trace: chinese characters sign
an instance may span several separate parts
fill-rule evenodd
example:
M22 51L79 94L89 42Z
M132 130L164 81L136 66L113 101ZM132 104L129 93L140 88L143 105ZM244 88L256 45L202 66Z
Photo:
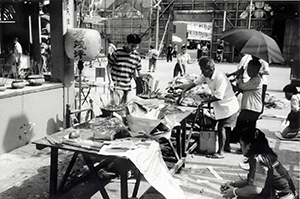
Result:
M189 22L187 25L188 39L193 40L205 40L209 41L211 40L212 32L212 22Z
M101 45L101 40L99 32L96 30L91 29L69 28L65 36L65 49L67 56L71 59L87 61L91 61L95 59L98 54L99 54Z

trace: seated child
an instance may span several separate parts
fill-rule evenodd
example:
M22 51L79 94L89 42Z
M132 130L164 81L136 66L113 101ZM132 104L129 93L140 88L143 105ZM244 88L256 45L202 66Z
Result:
M289 121L289 125L281 132L283 138L291 138L296 137L300 129L300 94L297 89L296 86L289 84L284 87L283 90L285 93L285 97L289 100L291 101L291 108L290 112L287 117L286 121Z

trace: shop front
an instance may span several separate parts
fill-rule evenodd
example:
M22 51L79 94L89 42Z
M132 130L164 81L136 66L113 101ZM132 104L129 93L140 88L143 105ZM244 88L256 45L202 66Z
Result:
M73 105L75 93L74 84L74 62L66 57L64 49L64 40L63 36L68 28L74 28L74 2L69 0L47 1L32 0L26 1L19 1L5 0L0 3L1 14L0 27L0 42L2 57L7 47L13 48L12 40L17 37L22 48L22 66L24 69L16 76L8 76L1 73L1 82L4 86L4 90L0 92L0 108L1 112L0 119L0 154L2 154L29 143L33 140L55 133L64 126L65 108L67 103ZM42 76L46 81L39 84L31 84L28 78L31 75L38 76ZM43 68L45 48L45 43L50 46L46 47L52 55L47 55L51 62L48 60L47 67ZM23 81L24 85L22 88L13 88L12 81Z

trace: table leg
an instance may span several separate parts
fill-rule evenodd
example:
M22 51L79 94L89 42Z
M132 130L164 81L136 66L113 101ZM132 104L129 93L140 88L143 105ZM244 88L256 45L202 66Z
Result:
M71 171L74 165L79 153L77 152L76 151L73 155L71 160L63 177L61 181L61 183L59 187L58 192L62 191Z
M181 137L182 139L181 132L181 127L179 126L180 127L176 127L176 147L179 158L181 159L182 155L182 143L181 145L182 141Z
M92 173L92 175L96 177L99 185L99 189L101 194L103 198L104 199L109 199L109 197L99 176L98 175L97 170L95 168L89 155L85 153L82 153L82 155L84 159L87 164L87 165Z
M128 199L128 185L127 187L128 175L127 177L128 173L128 170L123 170L120 172L121 182L121 199Z
M137 195L138 191L142 176L142 174L138 171L137 177L134 189L132 194L132 198L133 196L135 198Z
M182 143L181 142L182 147L182 152L181 150L182 154L182 157L186 157L186 152L185 148L186 150L186 145L190 144L188 143L186 143L186 125L187 119L184 119L181 123L182 141L181 139Z
M54 199L57 193L57 181L58 161L58 148L54 147L51 147L51 155L50 172L50 190L49 197L50 199Z

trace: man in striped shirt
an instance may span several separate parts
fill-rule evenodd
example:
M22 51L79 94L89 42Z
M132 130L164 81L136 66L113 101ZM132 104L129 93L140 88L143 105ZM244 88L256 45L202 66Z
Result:
M127 44L123 48L117 49L113 52L111 56L109 56L107 67L108 77L109 81L110 89L119 94L121 98L119 104L127 102L127 97L130 90L131 92L131 82L132 78L136 76L137 73L140 78L149 74L143 74L140 72L142 67L141 62L141 58L139 54L136 49L137 49L141 41L140 37L136 34L129 34L127 37Z

